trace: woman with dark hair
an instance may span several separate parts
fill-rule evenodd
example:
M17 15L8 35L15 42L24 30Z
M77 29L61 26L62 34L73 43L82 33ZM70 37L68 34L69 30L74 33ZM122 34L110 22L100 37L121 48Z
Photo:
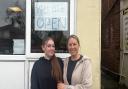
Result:
M52 38L48 37L49 38L45 38L42 42L42 46L41 47L44 52L44 56L39 58L39 60L37 60L34 64L31 75L31 89L57 89L57 82L61 82L59 81L63 82L62 75L63 63L61 59L56 57L55 54L55 47L54 40Z
M76 35L73 35L69 36L69 37L67 41L67 47L69 52L71 56L65 59L64 62L64 67L63 76L64 84L63 82L59 82L57 86L58 88L59 89L91 89L92 85L92 75L91 62L89 58L80 54L79 52L80 44L78 37Z

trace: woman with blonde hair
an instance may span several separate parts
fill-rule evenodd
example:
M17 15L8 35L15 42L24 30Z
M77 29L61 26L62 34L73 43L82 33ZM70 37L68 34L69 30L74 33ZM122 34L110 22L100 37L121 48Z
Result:
M82 56L84 55L79 54L80 43L78 37L75 35L71 35L68 39L67 43L67 47L69 52L71 55L71 56L65 59L64 62L63 76L64 84L63 82L59 82L57 86L58 89L91 89L92 83L92 77L91 62L89 58L87 57Z

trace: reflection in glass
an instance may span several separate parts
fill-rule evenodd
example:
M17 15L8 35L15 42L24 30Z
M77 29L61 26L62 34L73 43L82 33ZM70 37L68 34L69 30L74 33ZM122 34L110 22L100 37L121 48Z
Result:
M0 3L0 54L7 54L11 55L16 54L24 54L25 52L24 45L25 44L20 42L22 41L18 42L14 41L17 40L23 40L24 42L25 38L25 0L12 0L14 1L8 0L1 0ZM19 50L20 51L15 51L15 54L14 51L17 47ZM15 46L20 44L21 44L22 44L22 48L21 46Z

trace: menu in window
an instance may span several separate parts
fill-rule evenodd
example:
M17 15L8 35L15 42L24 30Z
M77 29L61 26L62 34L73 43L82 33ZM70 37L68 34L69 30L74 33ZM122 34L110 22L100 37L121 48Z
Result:
M40 31L67 31L68 27L68 3L66 2L35 2L35 30Z

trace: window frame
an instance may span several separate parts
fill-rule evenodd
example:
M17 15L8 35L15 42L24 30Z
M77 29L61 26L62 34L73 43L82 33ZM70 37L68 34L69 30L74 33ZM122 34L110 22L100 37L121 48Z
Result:
M31 53L31 7L32 1L30 0L26 0L26 25L27 23L26 28L26 57L29 58L39 58L39 57L44 55L44 53ZM76 14L76 7L75 9L76 5L75 0L70 0L70 35L73 34L75 34L76 29L75 25L76 27L76 18L75 20ZM67 57L68 55L69 57L69 53L56 53L56 56L63 58Z
M22 62L26 60L25 55L26 55L26 51L24 52L24 54L0 54L0 62L11 62L12 60L14 62L16 61L17 62L18 61ZM24 39L24 48L26 44L25 42L26 38ZM26 6L26 0L25 0L25 6ZM25 14L26 14L26 11L25 11ZM25 19L26 19L26 16L25 16ZM26 48L23 49L26 50ZM24 34L26 34L25 32ZM25 29L26 30L26 28ZM14 3L14 2L13 3ZM11 5L11 4L10 4ZM7 6L8 6L8 5ZM26 8L26 7L25 7ZM26 24L25 25L26 25ZM26 31L25 31L26 32Z

